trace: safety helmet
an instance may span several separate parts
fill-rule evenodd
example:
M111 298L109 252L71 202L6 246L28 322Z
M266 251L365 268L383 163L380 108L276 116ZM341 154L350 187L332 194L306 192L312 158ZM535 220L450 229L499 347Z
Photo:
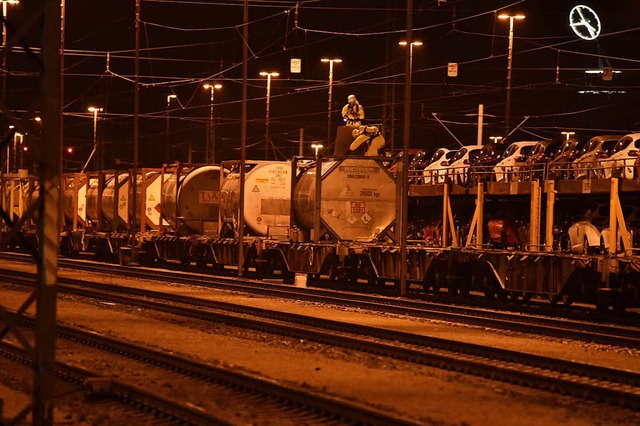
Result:
M356 99L355 95L352 94L348 96L348 101L355 100L356 100Z

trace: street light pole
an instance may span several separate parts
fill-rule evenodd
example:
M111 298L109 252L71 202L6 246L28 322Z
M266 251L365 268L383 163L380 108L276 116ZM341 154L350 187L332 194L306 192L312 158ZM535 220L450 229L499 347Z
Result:
M325 63L329 63L329 79L328 100L327 123L327 144L330 145L331 143L331 129L332 97L333 75L333 69L334 63L341 63L343 59L336 58L330 59L326 58L322 58L321 62Z
M514 29L514 20L521 20L525 19L525 16L520 14L516 15L501 14L497 17L502 20L509 19L509 35L508 56L507 79L506 109L505 116L505 136L508 136L510 127L510 116L511 102L512 72L513 47Z
M166 112L166 134L165 149L165 153L164 160L167 165L170 161L170 112L171 100L177 98L177 95L173 94L169 94L171 95L167 95Z
M12 163L11 172L17 172L21 166L18 164L19 153L17 152L22 149L23 138L24 136L22 133L16 132L13 139L13 158Z
M216 149L215 136L215 126L214 103L214 96L215 90L223 88L221 84L207 84L209 83L203 85L203 89L210 90L210 113L209 124L208 141L206 150L206 159L209 164L215 164L215 153Z
M267 87L266 106L265 129L265 155L264 157L267 161L269 152L270 142L270 104L271 82L271 78L280 76L278 72L263 72L259 72L260 76L267 77Z
M94 152L99 153L99 161L98 168L101 172L104 168L104 151L102 143L98 149L97 132L98 113L103 111L103 108L93 107L93 106L88 108L88 111L93 113L93 146Z
M423 42L419 41L414 41L410 43L409 50L409 70L411 74L412 72L413 60L413 50L414 46L418 47L423 45ZM409 42L405 41L400 41L398 44L401 46L407 46ZM408 82L411 83L411 81Z

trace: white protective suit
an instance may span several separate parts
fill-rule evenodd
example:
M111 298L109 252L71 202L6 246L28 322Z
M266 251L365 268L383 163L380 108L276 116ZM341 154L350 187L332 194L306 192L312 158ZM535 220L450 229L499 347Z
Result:
M361 126L358 128L353 130L353 135L355 139L350 146L350 151L353 152L357 150L362 144L367 144L368 146L365 156L379 156L379 151L385 144L385 138L380 134L379 129L375 126Z

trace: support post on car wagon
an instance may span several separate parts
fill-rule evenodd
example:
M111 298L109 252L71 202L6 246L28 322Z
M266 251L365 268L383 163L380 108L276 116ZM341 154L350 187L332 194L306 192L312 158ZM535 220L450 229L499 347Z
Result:
M547 251L553 251L554 240L553 233L554 224L555 204L555 198L556 194L555 185L555 181L551 180L545 182L545 190L547 194L546 201L545 243L544 250Z
M539 251L540 247L540 236L541 214L541 199L542 193L540 185L536 179L531 182L530 220L529 233L529 247L528 251Z
M484 184L479 181L477 188L476 205L474 215L470 226L465 245L466 248L470 248L474 233L476 236L476 247L481 248L483 240L484 205Z

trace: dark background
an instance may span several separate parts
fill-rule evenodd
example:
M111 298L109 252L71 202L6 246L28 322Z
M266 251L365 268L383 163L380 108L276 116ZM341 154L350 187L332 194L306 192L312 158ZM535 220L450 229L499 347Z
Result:
M485 105L485 139L504 132L508 21L497 20L495 11L522 12L527 18L515 24L512 106L512 125L530 117L510 140L559 138L562 130L574 130L581 139L604 133L640 130L638 102L638 57L637 2L631 0L601 1L504 1L450 0L439 5L436 0L414 0L414 37L426 44L415 48L411 134L411 147L428 149L458 144L432 116L434 111L463 143L475 144L478 103ZM271 134L280 159L297 153L299 128L305 128L305 145L326 139L328 65L320 62L321 57L340 57L345 62L335 65L333 124L337 126L347 95L354 93L365 107L368 122L385 123L387 139L398 147L402 139L404 48L397 45L405 25L405 0L301 1L296 16L294 1L250 1L250 33L248 158L263 158L266 79L258 76L261 70L276 70L282 74L272 82ZM142 166L159 166L165 159L167 95L176 93L181 103L170 104L170 161L186 161L189 141L194 149L194 161L203 160L209 113L209 95L201 83L212 80L225 86L216 93L217 159L239 158L240 129L242 0L197 0L189 1L143 0L141 18L141 102L140 157ZM134 1L67 0L66 29L64 146L74 148L73 154L64 153L67 170L80 168L92 146L92 116L86 109L93 104L105 108L99 123L99 136L106 146L106 167L125 167L132 157L133 111ZM22 118L31 118L38 87L37 65L24 52L15 51L10 56L6 103ZM569 10L578 3L589 5L598 12L604 29L596 41L584 41L575 36L568 24ZM8 21L15 28L24 22L35 0L23 0L19 6L9 5ZM623 71L607 83L597 74L585 74L585 69L599 69L604 65ZM289 62L292 57L302 58L302 74L289 74ZM453 79L446 76L447 62L459 62L459 76ZM27 43L40 45L36 30ZM622 92L614 94L590 93L604 90ZM560 79L556 84L556 65L560 64ZM25 138L35 144L36 134ZM107 73L106 51L111 57ZM391 117L395 100L395 122ZM208 31L179 31L204 28Z

